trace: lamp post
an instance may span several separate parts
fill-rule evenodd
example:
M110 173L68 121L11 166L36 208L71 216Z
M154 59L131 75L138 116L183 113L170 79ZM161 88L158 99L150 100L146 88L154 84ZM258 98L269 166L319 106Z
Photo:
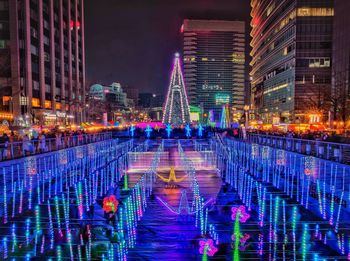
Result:
M244 107L245 117L245 127L247 130L249 123L249 111L250 107L249 105L245 105Z

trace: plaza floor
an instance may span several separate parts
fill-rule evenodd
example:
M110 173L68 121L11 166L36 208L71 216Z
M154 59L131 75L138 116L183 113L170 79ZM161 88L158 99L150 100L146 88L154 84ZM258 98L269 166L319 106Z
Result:
M4 163L0 167L2 171L0 226L1 239L0 256L4 260L206 260L345 260L349 252L348 215L347 204L348 190L342 184L348 184L348 169L340 164L323 162L313 158L312 180L305 172L305 156L283 152L252 144L239 145L235 140L221 144L218 140L178 140L170 139L153 141L120 141L112 140ZM108 221L108 215L104 210L104 199L114 194L119 202L114 221ZM230 156L224 155L226 150L230 152ZM266 160L266 149L269 156Z

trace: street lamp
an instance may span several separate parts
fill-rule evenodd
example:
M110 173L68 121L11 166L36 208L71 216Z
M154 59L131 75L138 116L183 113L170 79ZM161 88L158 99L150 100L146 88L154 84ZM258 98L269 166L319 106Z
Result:
M245 113L245 127L247 130L249 123L249 111L250 107L249 105L245 105L243 109L244 109Z

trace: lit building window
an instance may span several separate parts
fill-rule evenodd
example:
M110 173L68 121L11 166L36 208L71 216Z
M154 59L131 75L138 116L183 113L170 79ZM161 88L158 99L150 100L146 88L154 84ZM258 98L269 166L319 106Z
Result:
M309 114L309 122L310 124L315 123L319 123L321 119L321 116L318 114Z
M284 83L284 84L279 85L272 88L264 91L264 94L266 94L282 89L288 87L288 83Z
M321 68L330 67L330 58L316 58L312 59L309 59L309 68Z
M274 2L270 4L267 9L266 14L267 17L271 14L275 7L275 3Z
M3 101L3 105L8 105L10 100L10 96L4 96L2 97Z
M32 107L40 107L40 100L37 98L32 98Z
M51 101L47 100L45 100L45 109L51 109Z
M297 15L300 16L334 16L334 9L332 8L314 8L302 7L297 9Z
M215 101L216 105L229 104L230 102L230 95L228 94L221 93L217 93L215 96Z
M296 13L297 12L293 11L283 19L280 23L280 24L279 28L276 29L276 33L282 29L292 21L296 17Z

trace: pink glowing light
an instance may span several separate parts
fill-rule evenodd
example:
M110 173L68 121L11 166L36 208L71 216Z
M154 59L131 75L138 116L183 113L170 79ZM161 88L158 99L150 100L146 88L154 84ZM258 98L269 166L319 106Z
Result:
M239 249L240 251L244 251L247 247L248 246L247 241L251 238L250 234L245 233L244 235L240 234L239 239ZM234 241L236 240L236 236L233 234L231 237L233 242Z
M250 239L250 235L246 233L241 237L240 242L242 245L245 245L248 239L249 240Z
M214 256L215 254L218 250L214 245L214 241L211 239L201 239L199 243L200 248L199 250L200 254L203 254L205 252L205 248L207 251L208 256Z
M246 211L246 207L243 205L242 205L238 207L232 207L231 212L232 210L232 217L231 215L232 220L235 220L237 216L238 213L239 217L239 221L242 223L244 223L250 218L250 214Z
M70 23L70 29L73 30L74 26L74 21L71 20Z
M150 125L150 127L154 129L165 128L165 126L160 122L140 122L134 125L138 128L144 129L148 126L146 125Z

